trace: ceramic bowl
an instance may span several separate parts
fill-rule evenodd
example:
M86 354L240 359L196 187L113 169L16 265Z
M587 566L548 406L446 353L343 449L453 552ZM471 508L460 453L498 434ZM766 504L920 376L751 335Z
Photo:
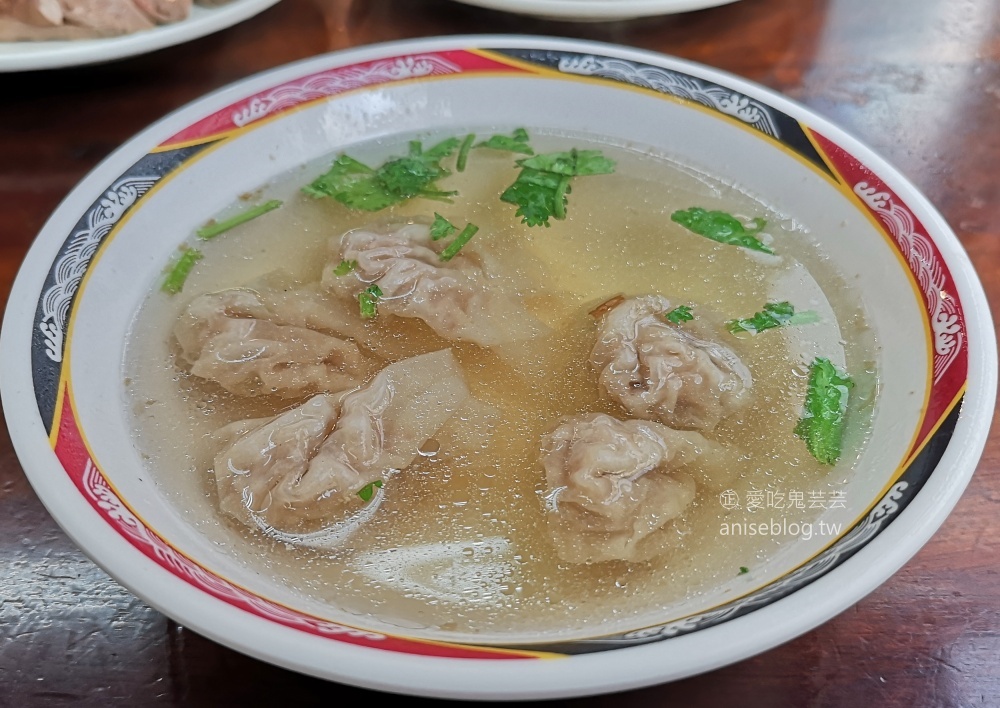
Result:
M28 255L12 292L0 343L3 404L18 457L43 503L74 541L116 580L179 623L234 649L301 672L360 686L428 696L491 699L543 698L608 692L677 679L748 657L807 631L848 607L889 577L927 541L954 506L974 471L989 429L996 391L995 338L983 291L955 235L926 199L882 158L823 118L782 96L720 71L656 54L603 44L545 38L500 36L443 38L378 45L322 56L241 81L178 110L132 139L88 175L53 214ZM581 134L663 154L749 190L782 214L808 213L827 226L820 244L838 270L858 288L879 343L880 392L870 439L838 499L826 499L816 518L840 529L835 536L801 538L747 574L667 609L640 626L609 626L558 636L519 636L487 644L468 636L402 629L352 616L246 567L192 524L143 468L123 406L122 351L133 317L176 248L197 227L237 198L289 170L362 141L401 135L453 133L523 125L536 130Z

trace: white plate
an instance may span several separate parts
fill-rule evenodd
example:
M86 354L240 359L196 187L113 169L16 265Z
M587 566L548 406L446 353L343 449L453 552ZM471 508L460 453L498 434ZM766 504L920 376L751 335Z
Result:
M212 8L194 6L188 18L175 23L159 26L149 30L110 38L25 42L0 42L0 72L9 72L93 64L138 55L193 40L239 23L276 4L279 0L233 0L226 5Z
M684 12L729 4L738 0L457 0L466 4L523 14L535 15L546 18L574 21L595 21L620 20Z

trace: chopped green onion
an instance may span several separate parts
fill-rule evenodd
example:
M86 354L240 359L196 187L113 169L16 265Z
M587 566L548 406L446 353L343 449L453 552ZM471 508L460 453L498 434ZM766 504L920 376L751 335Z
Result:
M699 206L684 210L678 210L671 215L671 219L694 233L724 244L733 245L773 255L774 251L754 236L766 226L766 220L757 217L751 227L747 227L732 215L721 211L707 211Z
M182 289L185 282L196 262L202 259L203 255L199 250L185 246L181 246L180 253L168 268L167 273L161 286L162 290L170 294L178 294Z
M840 459L845 417L849 396L849 390L855 384L846 373L841 373L827 358L816 358L811 366L807 392L803 415L795 428L795 434L804 440L809 451L816 459L825 464L833 464Z
M682 305L675 308L664 315L664 318L668 321L674 324L680 324L686 321L690 321L694 319L694 315L692 313L692 309L690 306Z
M436 212L434 214L434 220L430 228L430 234L433 240L439 240L445 238L458 230L451 222Z
M452 197L459 193L456 191L427 190L417 195L422 198L437 201L449 203L453 202Z
M382 488L383 484L382 480L377 480L367 485L357 492L358 497L360 497L362 501L369 502L373 496L376 488Z
M376 284L372 284L358 295L360 310L360 314L363 319L371 319L376 317L378 313L377 308L378 301L383 295L382 291Z
M478 231L479 227L470 223L463 230L439 255L440 260L445 262L451 260L461 249Z
M741 575L748 574L749 572L749 568L742 565L739 569L739 573L737 574Z
M474 133L470 133L464 139L459 149L456 164L456 168L458 172L464 172L467 162L469 152L476 137Z
M358 262L355 260L342 260L333 270L333 274L336 276L342 276L346 275L354 270L358 267Z
M793 306L790 302L785 301L778 303L767 303L762 311L755 313L751 318L731 320L725 324L727 328L733 335L745 332L756 334L769 329L790 325L798 325L815 323L820 319L817 313L813 311L804 311L796 314Z
M208 240L222 233L278 208L284 203L280 200L271 200L233 216L220 222L212 221L196 231L198 239Z

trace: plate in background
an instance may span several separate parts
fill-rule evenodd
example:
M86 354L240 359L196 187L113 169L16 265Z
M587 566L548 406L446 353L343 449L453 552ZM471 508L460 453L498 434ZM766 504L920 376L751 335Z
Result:
M560 20L589 22L632 19L642 17L679 13L729 4L738 0L457 0L466 4L487 8Z
M228 4L218 7L193 6L189 17L178 22L159 26L149 30L108 38L49 41L0 42L0 73L64 67L100 63L142 54L193 40L237 24L276 4L279 0L233 0Z

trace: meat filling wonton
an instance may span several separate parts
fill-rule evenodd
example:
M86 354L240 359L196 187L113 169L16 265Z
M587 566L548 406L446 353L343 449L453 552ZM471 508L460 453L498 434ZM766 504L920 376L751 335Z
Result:
M590 563L614 560L646 561L668 549L679 539L670 522L680 516L695 497L696 480L716 471L708 468L724 467L732 461L722 448L695 432L675 431L659 423L635 420L621 421L604 414L587 414L568 419L542 438L541 462L545 470L548 492L548 529L560 557L570 563Z
M294 293L274 293L248 288L234 288L196 297L175 324L174 334L181 346L181 358L188 362L192 375L212 381L239 395L275 395L292 398L311 393L340 391L358 385L371 371L371 365L354 343L333 333L342 331L344 322L336 315L338 303L319 302L323 297L315 290L304 288Z
M469 398L458 363L449 349L398 361L382 370L367 386L340 395L320 394L293 409L272 418L242 421L226 426L215 434L224 444L213 462L222 510L247 524L263 525L293 533L314 522L334 523L367 504L359 492L369 485L381 482L412 464L420 449Z
M665 320L663 316L670 308L669 300L660 296L651 295L625 299L603 315L590 361L599 374L599 383L609 396L620 403L630 415L661 422L675 428L706 431L714 429L721 419L741 409L749 402L752 380L750 372L735 353L723 345L701 339Z
M394 227L385 231L362 229L351 231L332 240L333 266L346 262L357 265L347 274L337 275L332 267L325 269L322 286L353 301L368 286L375 283L381 292L378 302L379 313L424 320L436 333L447 339L472 342L485 347L493 347L537 336L545 327L494 279L481 255L471 246L466 246L450 260L442 260L443 241L433 241L427 224L413 223Z

